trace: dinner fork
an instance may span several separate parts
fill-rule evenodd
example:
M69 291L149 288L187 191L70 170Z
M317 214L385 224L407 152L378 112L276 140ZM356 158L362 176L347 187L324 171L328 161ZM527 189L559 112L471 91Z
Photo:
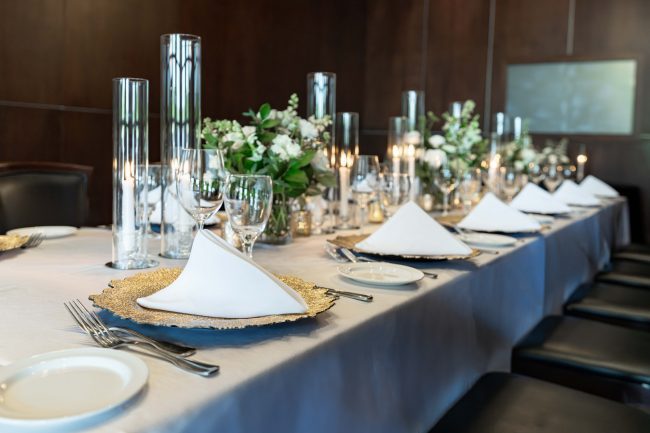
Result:
M119 337L112 331L100 326L85 307L79 300L69 302L65 302L64 305L73 318L77 323L96 343L102 347L115 349L123 347L136 346L147 350L165 359L183 370L206 377L216 374L219 370L219 366L188 359L172 354L166 351L162 350L148 342L129 338Z
M42 242L44 240L45 236L42 232L35 232L30 235L28 239L21 247L22 248L33 248L39 246Z

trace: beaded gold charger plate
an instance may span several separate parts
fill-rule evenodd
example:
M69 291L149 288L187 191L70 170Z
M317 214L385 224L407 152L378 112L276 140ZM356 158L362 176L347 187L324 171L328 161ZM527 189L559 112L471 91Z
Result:
M449 228L453 228L459 224L466 215L464 214L453 214L444 216L440 215L435 217L436 221L442 225ZM550 228L550 225L541 225L541 229L539 230L518 231L514 232L495 231L485 230L471 230L473 231L489 233L494 233L517 234L515 233L528 234L537 233L540 231Z
M377 253L364 250L356 247L356 244L366 239L369 235L365 234L360 235L355 235L337 236L336 238L328 240L330 243L340 247L346 248L355 252L371 255L386 257L391 257L400 259L419 260L433 261L456 260L462 260L471 258L479 255L480 251L475 249L468 255L464 256L460 255L400 255Z
M121 280L112 280L107 288L100 294L90 295L89 298L97 307L108 310L121 317L141 324L185 328L238 329L255 326L261 326L294 321L313 317L331 308L334 303L335 298L327 294L327 289L318 287L299 278L287 276L278 276L282 281L301 295L308 306L308 311L302 314L288 314L236 319L210 317L143 308L136 302L137 298L148 296L166 287L174 281L181 272L182 268L162 268L151 272L143 272Z
M23 246L27 241L29 237L28 236L6 235L0 235L0 252L3 252L12 250L17 249Z

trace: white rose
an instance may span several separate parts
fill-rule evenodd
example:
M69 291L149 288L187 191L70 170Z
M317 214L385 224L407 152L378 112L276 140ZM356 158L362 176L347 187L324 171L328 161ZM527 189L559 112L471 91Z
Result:
M300 156L302 150L298 144L292 141L288 135L284 134L279 134L273 139L272 144L270 148L272 152L276 154L281 160L286 161L296 157Z
M266 151L266 147L262 144L258 144L258 146L254 149L253 154L249 159L253 161L261 161L264 153Z
M445 144L445 138L441 135L436 134L431 136L428 141L431 146L435 148L438 148L444 144Z
M407 144L411 144L416 145L420 143L421 141L421 137L419 132L417 131L410 131L405 134L404 139Z
M230 132L224 136L224 141L227 142L232 142L232 148L233 150L237 150L241 148L245 142L243 134L239 132Z
M242 132L245 138L246 142L250 144L254 144L257 140L256 132L256 128L253 126L245 126L242 128Z
M518 160L514 162L514 167L517 172L519 172L523 171L524 167L524 162L522 161Z
M318 130L315 125L308 121L303 119L299 119L299 125L301 136L306 139L312 139L318 137Z
M426 164L435 169L439 168L447 162L447 157L445 152L441 150L437 149L428 149L424 155L424 160Z
M531 161L535 160L536 156L536 154L535 150L528 148L522 149L521 156L521 157L524 162L527 163L531 162Z
M318 150L320 151L317 151L314 157L311 162L311 165L314 169L324 171L322 170L327 170L329 166L328 162L328 158L322 150Z

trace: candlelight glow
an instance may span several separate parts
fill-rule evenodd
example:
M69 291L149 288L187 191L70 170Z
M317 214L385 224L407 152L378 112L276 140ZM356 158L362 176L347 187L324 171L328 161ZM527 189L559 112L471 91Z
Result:
M577 161L579 164L583 164L587 162L587 156L583 154L581 154L577 156Z
M392 157L395 158L400 158L401 156L401 150L400 146L396 145L393 145L392 148Z
M415 147L413 144L409 144L408 148L407 149L407 156L410 157L414 157L415 155Z

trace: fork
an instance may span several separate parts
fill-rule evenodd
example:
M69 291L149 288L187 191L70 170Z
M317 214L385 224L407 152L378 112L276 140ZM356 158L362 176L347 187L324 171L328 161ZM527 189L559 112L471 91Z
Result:
M145 341L119 337L104 326L100 326L86 308L79 300L69 302L65 302L64 305L73 318L77 323L101 347L117 349L123 347L136 346L145 349L158 356L163 358L178 367L186 371L206 377L216 374L219 370L219 366L183 358L160 349L150 343Z
M30 235L28 239L28 240L20 247L24 249L27 248L33 248L39 246L42 242L44 240L45 236L42 232L35 232Z

